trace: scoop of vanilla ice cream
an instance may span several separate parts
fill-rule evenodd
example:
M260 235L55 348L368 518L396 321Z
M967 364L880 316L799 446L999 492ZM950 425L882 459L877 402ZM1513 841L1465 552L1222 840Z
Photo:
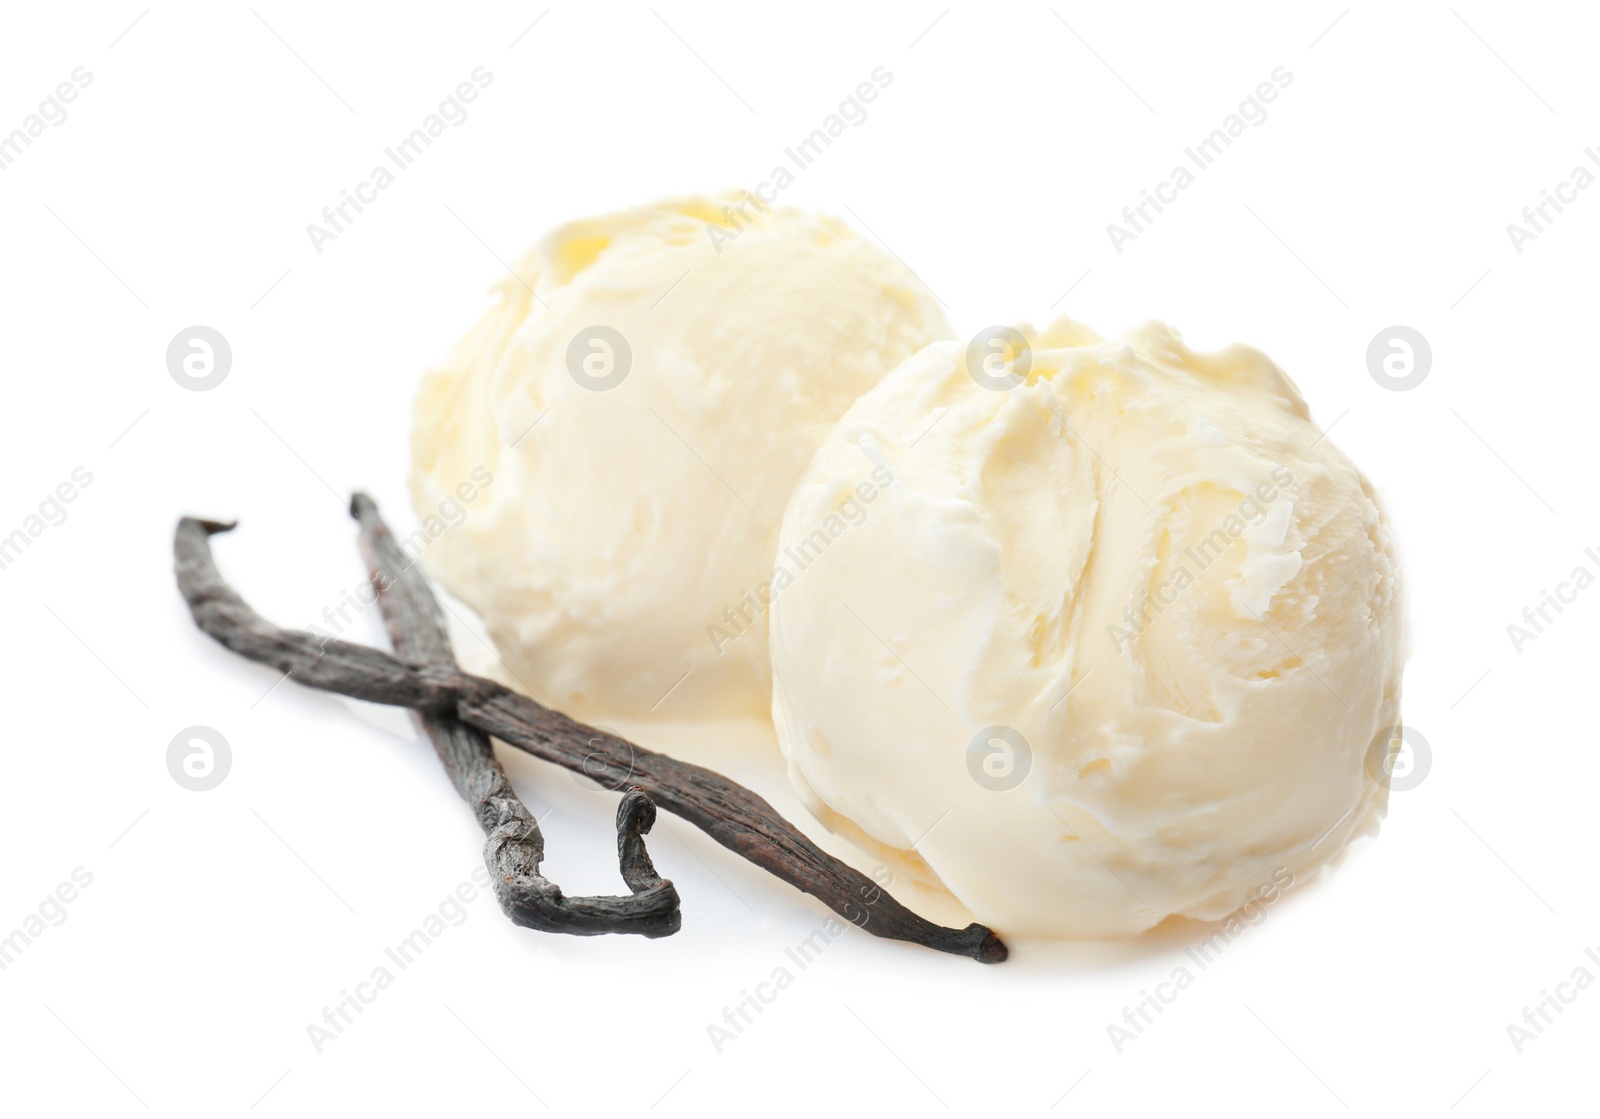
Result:
M759 202L731 196L670 200L561 227L544 238L495 292L495 304L443 366L427 374L414 407L412 496L423 525L422 559L428 571L481 616L513 683L578 716L689 717L767 712L770 686L763 593L785 504L813 452L850 404L904 357L952 332L930 293L895 258L832 218L758 208Z
M1392 535L1368 482L1314 425L1294 385L1264 354L1244 346L1196 354L1168 327L1151 323L1113 344L1066 320L979 363L988 350L941 341L903 363L851 407L822 446L791 501L782 527L771 622L775 723L793 783L819 818L911 876L938 881L1001 934L1095 936L1139 932L1174 914L1214 920L1315 870L1384 814L1388 791L1368 751L1399 719L1401 631Z

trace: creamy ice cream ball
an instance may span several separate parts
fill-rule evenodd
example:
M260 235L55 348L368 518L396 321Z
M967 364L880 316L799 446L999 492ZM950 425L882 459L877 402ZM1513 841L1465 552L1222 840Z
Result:
M426 538L418 547L427 571L481 616L513 683L582 717L690 717L766 713L771 700L765 610L760 598L785 504L813 452L848 406L900 360L951 331L933 297L893 256L832 218L764 207L750 195L668 200L567 225L547 235L494 291L494 304L443 366L427 374L415 401L411 490Z
M849 409L820 449L790 503L780 536L778 592L771 613L774 719L792 781L816 816L908 875L942 885L1002 935L1091 936L1137 933L1174 914L1212 920L1310 874L1383 816L1388 793L1368 755L1399 720L1401 624L1392 533L1366 479L1314 424L1295 386L1264 354L1244 346L1197 354L1166 326L1151 323L1112 343L1065 319L1041 334L934 344L900 365Z

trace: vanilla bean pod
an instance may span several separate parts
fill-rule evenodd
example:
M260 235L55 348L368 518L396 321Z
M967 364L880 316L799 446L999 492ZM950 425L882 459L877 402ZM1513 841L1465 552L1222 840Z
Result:
M993 964L1006 959L1007 948L991 930L976 923L959 930L936 925L902 906L868 878L817 847L756 794L710 770L658 754L575 721L493 681L441 665L414 665L371 647L277 627L262 618L219 576L208 537L234 528L232 524L186 517L179 521L174 540L176 577L196 624L213 639L246 658L278 668L303 685L430 714L455 715L463 723L544 760L587 775L612 788L642 787L659 807L685 819L734 852L823 902L830 909L874 935L903 940Z
M488 838L484 855L500 905L515 923L544 931L583 935L634 933L654 938L673 934L682 926L677 890L655 872L642 837L653 825L656 807L640 789L626 791L617 813L617 844L622 875L633 894L610 897L568 897L540 873L545 841L534 817L520 799L494 756L490 738L450 713L418 713L418 718L460 795L472 806ZM457 669L442 613L418 568L403 554L372 500L359 492L352 499L351 512L361 525L361 548L395 652L409 663Z

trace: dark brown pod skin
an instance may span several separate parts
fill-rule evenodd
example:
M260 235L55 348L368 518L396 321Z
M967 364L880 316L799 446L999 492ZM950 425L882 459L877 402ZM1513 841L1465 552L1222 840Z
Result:
M350 509L362 526L362 546L397 655L357 644L277 627L259 616L219 575L209 539L235 525L185 516L177 526L174 544L177 582L198 628L242 657L277 668L302 685L416 711L458 791L473 807L489 838L485 853L502 906L515 922L542 930L580 935L619 932L663 937L679 930L681 919L677 891L655 872L643 840L659 807L693 824L731 851L814 897L840 916L868 932L993 964L1006 960L1007 948L993 931L977 923L956 930L927 921L896 901L872 880L817 847L756 793L710 770L644 749L613 734L591 728L486 678L464 673L455 664L437 603L421 574L400 552L371 499L357 494ZM631 895L569 899L538 873L544 839L493 756L490 737L625 793L617 815L619 863Z

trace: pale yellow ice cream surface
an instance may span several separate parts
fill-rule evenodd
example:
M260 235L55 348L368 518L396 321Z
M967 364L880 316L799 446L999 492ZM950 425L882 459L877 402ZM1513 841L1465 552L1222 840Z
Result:
M1381 817L1388 795L1368 760L1376 736L1399 721L1401 629L1392 533L1365 478L1313 423L1295 387L1265 355L1243 346L1199 354L1158 323L1110 344L1065 319L1031 340L1027 378L1007 392L979 386L964 343L938 342L903 364L852 406L826 441L791 501L781 533L772 621L773 716L795 787L822 820L910 874L944 883L977 917L1006 935L1107 935L1141 931L1174 914L1218 919L1266 889L1308 876Z
M810 456L845 410L899 360L952 333L933 297L891 254L836 220L789 210L760 212L732 196L669 200L568 225L549 234L496 291L494 305L444 365L427 375L415 403L412 492L419 517L436 516L466 482L474 494L459 524L428 542L422 558L429 573L482 616L513 683L578 717L686 717L764 712L770 703L765 607L752 597L769 570L782 511Z

